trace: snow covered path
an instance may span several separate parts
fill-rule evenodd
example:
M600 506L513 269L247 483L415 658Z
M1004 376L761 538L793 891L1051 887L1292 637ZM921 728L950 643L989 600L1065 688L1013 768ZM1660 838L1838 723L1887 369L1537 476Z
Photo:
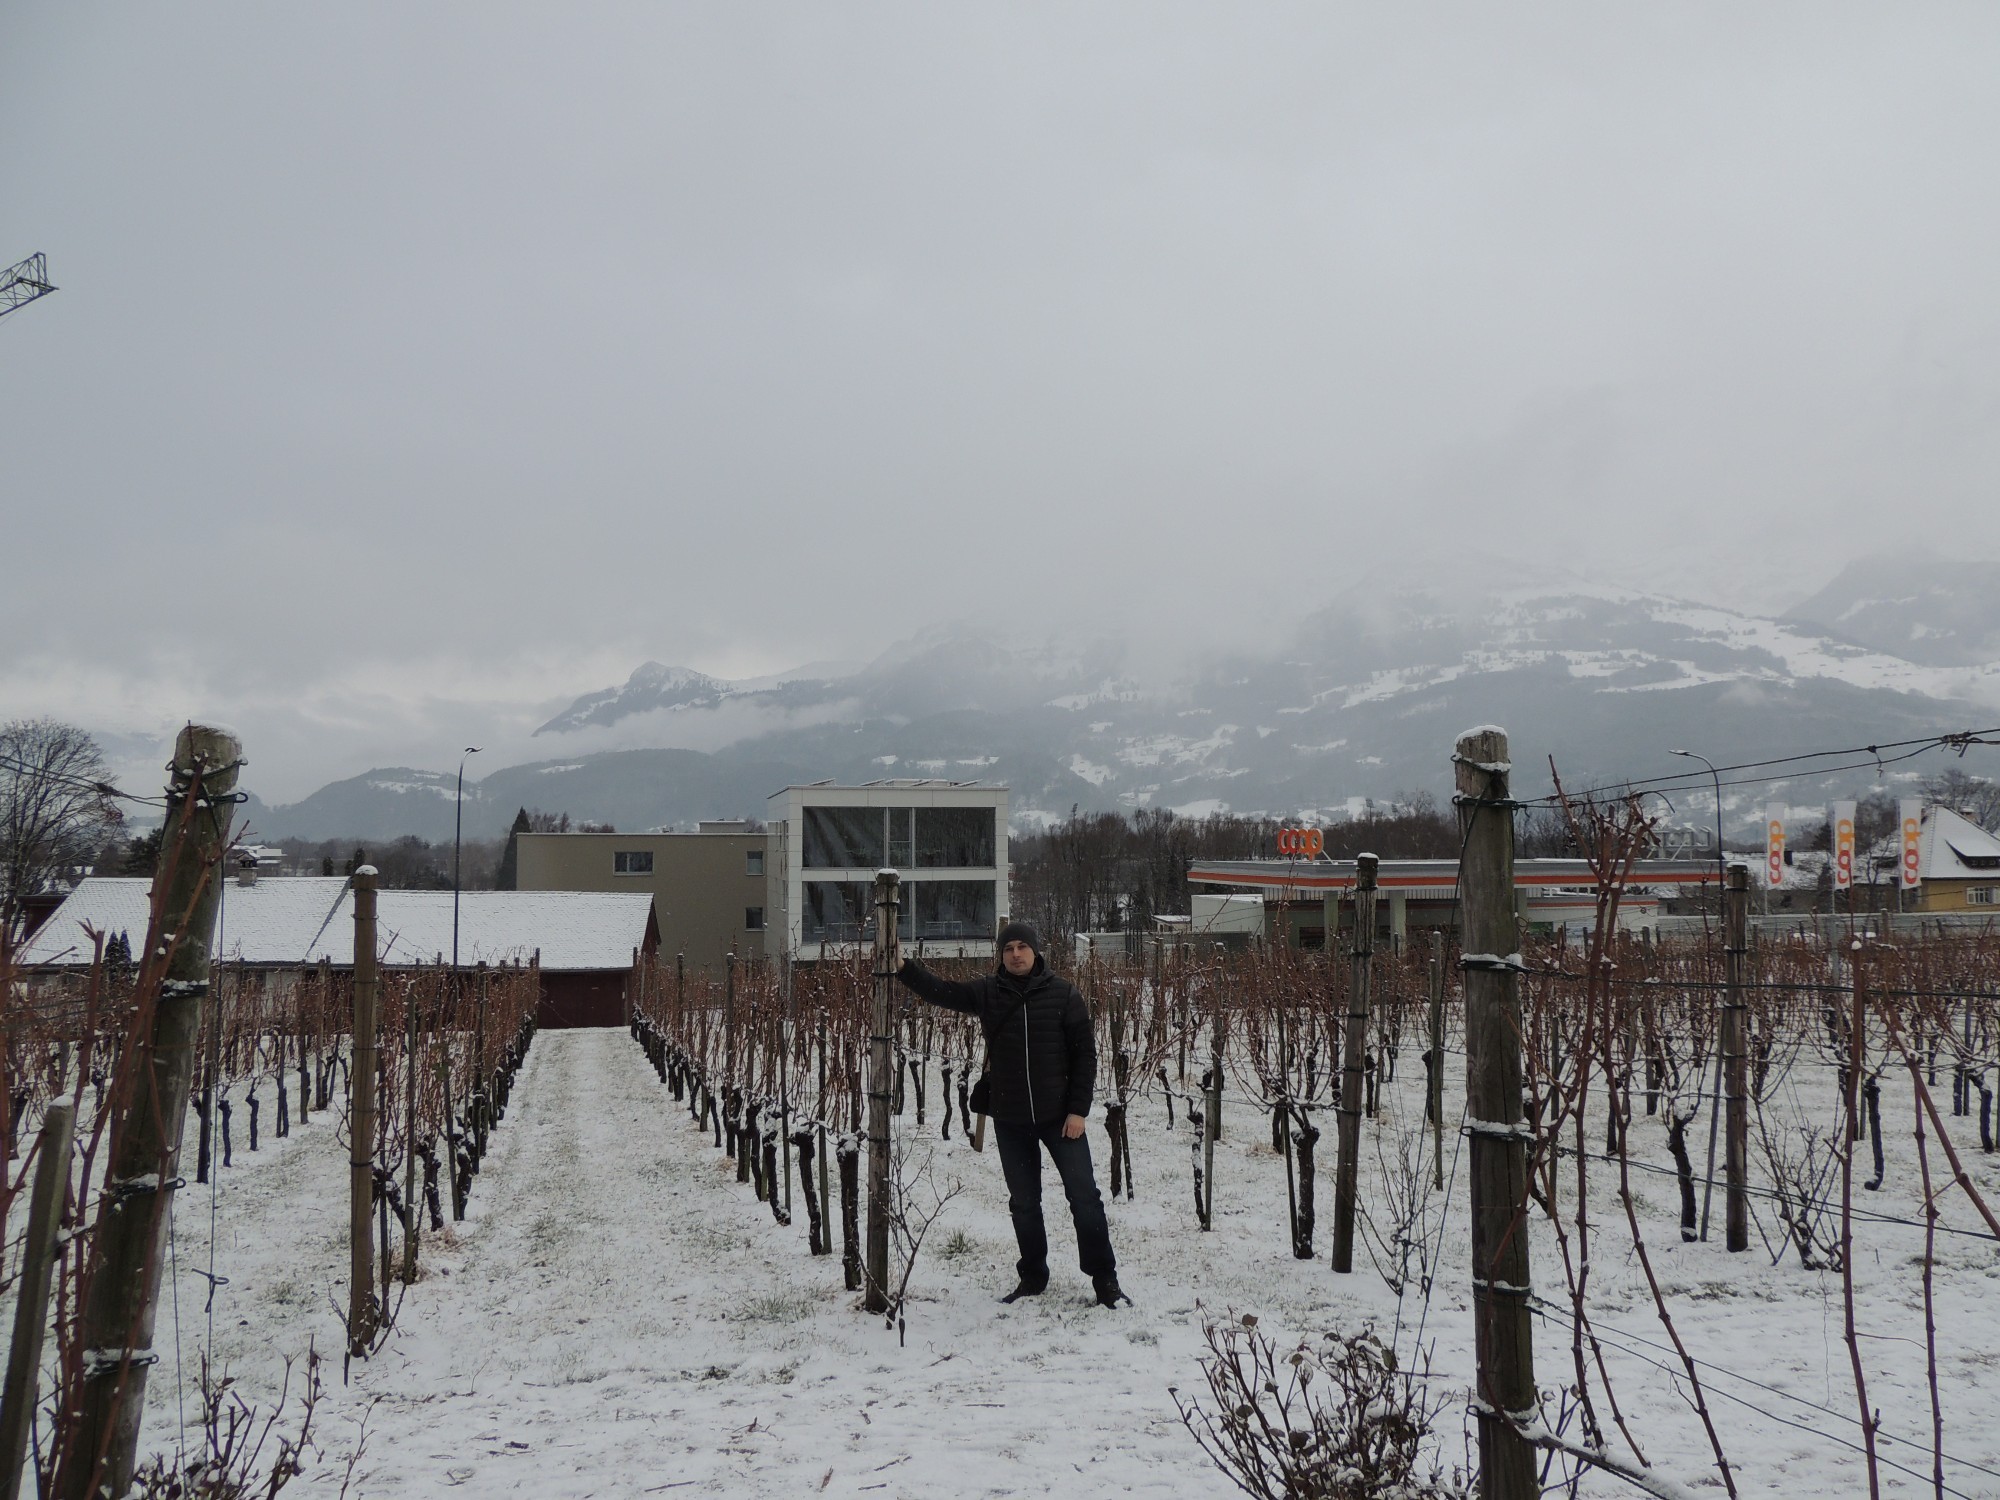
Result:
M177 1207L175 1345L150 1386L144 1448L172 1448L182 1409L192 1412L211 1237L217 1275L212 1348L252 1401L270 1403L284 1359L314 1343L331 1358L317 1433L323 1456L286 1494L334 1497L363 1416L368 1440L349 1493L361 1496L907 1495L1088 1493L1210 1497L1233 1492L1181 1427L1168 1387L1201 1392L1202 1316L1255 1311L1274 1340L1373 1326L1407 1353L1422 1298L1397 1299L1367 1262L1338 1277L1324 1263L1333 1153L1322 1151L1320 1258L1294 1261L1283 1238L1285 1176L1255 1109L1233 1094L1218 1160L1216 1230L1201 1234L1192 1214L1185 1121L1169 1132L1160 1100L1142 1100L1133 1123L1138 1195L1108 1206L1123 1279L1137 1306L1109 1313L1091 1304L1052 1172L1048 1180L1054 1285L1043 1299L1004 1309L1014 1253L997 1159L903 1117L897 1131L944 1185L963 1183L920 1258L904 1348L842 1288L838 1258L809 1256L801 1223L781 1229L656 1077L622 1029L539 1034L475 1188L467 1221L425 1242L424 1269L385 1348L340 1383L338 1302L345 1301L346 1152L331 1110L253 1155L240 1148L214 1200L191 1184ZM1850 1494L1862 1489L1835 1278L1676 1239L1671 1178L1641 1182L1649 1240L1680 1329L1706 1368L1743 1495ZM1940 1243L1939 1325L1953 1493L2000 1494L2000 1382L1992 1378L1991 1243L1973 1233ZM1925 1494L1927 1412L1912 1228L1868 1223L1859 1261L1872 1395L1893 1435L1885 1493ZM1698 1486L1714 1481L1700 1429L1658 1361L1662 1343L1639 1272L1605 1202L1594 1303L1623 1396L1663 1471ZM1435 1349L1444 1459L1462 1463L1471 1322L1465 1296L1463 1199L1453 1190L1444 1265L1422 1341ZM1870 1198L1870 1209L1913 1214L1910 1137L1887 1131L1893 1190ZM1568 1379L1564 1332L1547 1322L1537 1328L1537 1369L1545 1388ZM1562 1279L1541 1220L1535 1222L1536 1281L1559 1298ZM2000 1154L1968 1158L1988 1195L2000 1197ZM1590 1480L1585 1495L1628 1494L1617 1481ZM1103 1182L1102 1129L1091 1134Z
M902 1347L840 1287L838 1258L808 1256L800 1233L780 1230L656 1079L626 1032L594 1030L539 1035L452 1250L427 1245L429 1276L410 1292L391 1343L327 1404L348 1419L376 1398L355 1488L362 1495L620 1496L647 1493L812 1494L1037 1494L1063 1489L1154 1495L1213 1495L1221 1482L1179 1425L1166 1384L1195 1375L1190 1309L1101 1311L1072 1265L1039 1304L1001 1310L992 1298L1012 1280L997 1162L954 1142L939 1157L968 1184L958 1221L982 1233L977 1255L937 1260ZM339 1416L324 1429L330 1458L349 1440ZM1057 1256L1074 1255L1066 1224L1051 1224ZM337 1491L330 1466L306 1491ZM302 1307L326 1323L324 1297Z

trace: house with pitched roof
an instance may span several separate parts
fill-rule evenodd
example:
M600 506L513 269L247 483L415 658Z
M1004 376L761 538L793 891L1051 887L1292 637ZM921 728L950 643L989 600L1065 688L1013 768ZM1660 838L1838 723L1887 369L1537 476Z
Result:
M1920 881L1914 909L1927 913L1963 912L2000 915L2000 839L1951 809L1935 806L1924 809L1920 840Z

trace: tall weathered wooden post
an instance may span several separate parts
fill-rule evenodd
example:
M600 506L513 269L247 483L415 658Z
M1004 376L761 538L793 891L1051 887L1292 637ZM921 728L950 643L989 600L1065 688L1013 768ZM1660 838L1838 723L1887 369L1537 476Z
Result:
M0 1500L17 1500L21 1475L30 1447L31 1423L38 1400L37 1383L62 1211L67 1200L74 1128L74 1105L65 1101L48 1104L40 1131L35 1178L16 1285L16 1307L0 1412Z
M139 1040L128 1107L114 1132L94 1232L101 1258L83 1312L81 1347L87 1351L71 1447L60 1461L59 1500L123 1495L131 1485L153 1343L159 1286L167 1255L167 1238L196 1047L210 981L213 933L220 894L220 869L242 756L238 738L223 729L189 724L177 736L167 792L159 892L143 961L149 968L166 959L150 1032Z
M1747 1084L1745 984L1748 943L1749 870L1740 862L1729 867L1725 890L1725 1001L1722 1013L1721 1046L1724 1067L1725 1125L1726 1249L1732 1252L1748 1251L1747 1126Z
M377 1330L380 1314L374 1295L373 1156L376 1132L377 1036L377 870L364 864L352 876L353 901L352 1060L350 1079L350 1291L347 1328L349 1356L365 1356Z
M1369 1018L1373 947L1377 894L1378 857L1368 852L1357 855L1348 1011L1343 1039L1343 1057L1338 1126L1338 1153L1334 1229L1331 1268L1343 1274L1352 1271L1356 1202L1358 1194L1358 1161L1360 1120L1363 1108L1364 1062Z
M404 1178L404 1195L406 1210L404 1249L401 1266L401 1281L413 1285L417 1276L421 1217L416 1186L416 1088L418 1053L418 1010L416 993L412 987L404 986L406 1028L404 1070L405 1095Z
M1462 958L1467 1056L1467 1118L1477 1379L1474 1398L1483 1500L1532 1500L1538 1493L1533 1446L1520 1427L1539 1413L1532 1354L1531 1287L1526 1213L1528 1123L1523 1119L1519 935L1514 896L1514 846L1508 737L1502 728L1484 727L1460 736L1453 759L1463 850L1460 873Z
M1434 1146L1433 1185L1438 1191L1444 1188L1443 1123L1443 1100L1444 1034L1443 1017L1445 986L1442 931L1434 928L1430 936L1429 989L1429 1042L1431 1058L1427 1081Z
M894 1084L892 1048L892 988L900 961L898 940L899 878L894 870L879 870L875 883L876 926L874 952L874 983L870 1038L868 1150L869 1166L865 1252L866 1280L864 1306L870 1312L886 1312L888 1305L890 1203L890 1106Z

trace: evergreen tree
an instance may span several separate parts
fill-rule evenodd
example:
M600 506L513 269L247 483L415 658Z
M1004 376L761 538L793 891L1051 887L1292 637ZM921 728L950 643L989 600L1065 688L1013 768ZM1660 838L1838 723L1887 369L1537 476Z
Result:
M496 877L495 890L511 891L518 889L518 834L532 831L533 823L526 808L521 806L512 824Z
M132 839L127 845L119 866L119 873L128 876L151 876L156 872L162 846L164 831L163 825Z

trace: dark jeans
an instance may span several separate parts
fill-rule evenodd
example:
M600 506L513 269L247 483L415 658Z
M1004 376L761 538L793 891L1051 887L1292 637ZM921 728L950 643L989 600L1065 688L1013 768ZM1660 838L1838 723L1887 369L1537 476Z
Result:
M1020 1252L1018 1270L1023 1280L1046 1281L1048 1274L1048 1243L1042 1212L1041 1148L1046 1147L1059 1172L1075 1226L1081 1271L1092 1277L1115 1274L1115 1263L1104 1206L1095 1182L1087 1135L1073 1140L1062 1138L1062 1119L1038 1127L994 1121L996 1144L1009 1194L1009 1206Z

